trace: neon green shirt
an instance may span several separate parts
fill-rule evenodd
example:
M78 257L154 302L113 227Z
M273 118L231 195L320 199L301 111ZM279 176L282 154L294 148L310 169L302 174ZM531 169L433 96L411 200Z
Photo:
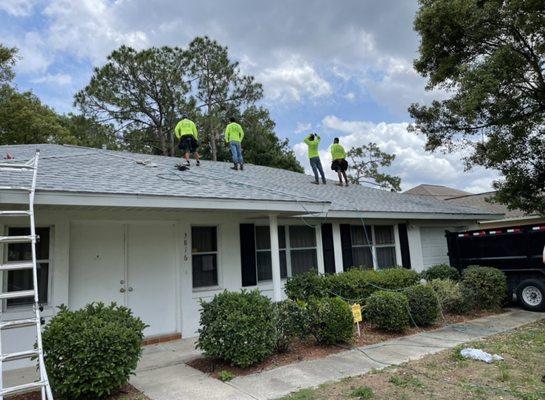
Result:
M342 159L346 158L346 154L345 150L342 145L333 143L331 146L331 150L332 160L335 160Z
M175 128L175 136L179 139L183 137L184 136L190 135L194 136L195 140L198 140L198 132L196 126L194 122L188 119L181 119L183 120L179 121Z
M307 144L308 148L308 156L310 160L310 158L319 157L318 147L320 142L320 137L317 135L315 135L314 140L310 140L310 134L304 139L304 143Z
M230 141L238 142L242 142L242 141L244 137L244 132L240 124L233 122L229 124L228 124L225 131L225 138L226 142L232 142Z

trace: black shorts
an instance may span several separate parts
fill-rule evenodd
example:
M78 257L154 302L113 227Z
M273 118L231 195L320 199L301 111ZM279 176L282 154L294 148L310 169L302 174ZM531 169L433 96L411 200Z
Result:
M348 168L348 162L344 159L337 159L339 160L334 160L331 165L331 169L337 172L346 172Z
M184 153L195 153L197 150L198 144L194 137L191 135L184 135L186 136L182 136L178 145L179 149Z

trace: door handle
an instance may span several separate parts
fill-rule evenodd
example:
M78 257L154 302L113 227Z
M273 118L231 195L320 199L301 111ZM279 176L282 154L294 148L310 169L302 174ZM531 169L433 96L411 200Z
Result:
M125 288L120 288L119 292L120 290L120 293L125 293L126 289L125 291Z
M133 290L132 286L131 288L130 286L128 289L129 292L132 292Z

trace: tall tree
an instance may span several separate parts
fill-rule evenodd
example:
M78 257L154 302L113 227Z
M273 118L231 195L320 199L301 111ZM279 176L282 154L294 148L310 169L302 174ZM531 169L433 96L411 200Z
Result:
M428 79L428 88L443 88L450 97L441 101L437 100L430 105L412 104L408 111L416 121L412 129L427 136L427 150L463 148L470 153L465 162L468 168L478 165L499 170L504 178L493 183L498 192L496 198L511 208L519 208L531 213L545 214L545 2L541 0L420 0L420 7L415 20L415 29L421 35L420 56L415 62L416 70Z
M371 142L369 144L351 148L347 153L347 157L350 161L349 166L349 178L351 182L355 184L370 183L386 189L394 191L400 191L401 178L380 172L378 168L385 167L389 167L395 158L395 154L389 154L381 150L377 144Z
M176 146L173 131L180 112L188 107L186 95L189 89L186 79L186 54L179 48L162 47L158 48L154 47L138 51L124 45L110 54L105 65L100 68L96 68L89 84L75 95L75 103L86 115L102 123L115 123L120 132L140 131L146 132L153 139L152 148L158 148L163 155L174 155Z
M10 48L0 44L0 86L10 81L14 78L14 74L13 67L16 61L17 48Z
M212 159L217 161L219 152L218 147L222 140L223 127L221 121L226 120L226 111L250 106L262 97L262 88L260 84L255 82L254 77L243 75L240 71L238 63L230 60L227 49L206 36L195 38L189 45L188 51L189 67L192 84L192 93L197 100L197 105L204 117L204 126L201 127L206 141L209 145Z
M98 122L94 119L86 117L82 115L76 115L71 113L62 117L62 124L69 132L79 146L100 148L105 147L112 150L118 150L122 148L122 141L116 137L116 131L114 126L110 124L103 124Z

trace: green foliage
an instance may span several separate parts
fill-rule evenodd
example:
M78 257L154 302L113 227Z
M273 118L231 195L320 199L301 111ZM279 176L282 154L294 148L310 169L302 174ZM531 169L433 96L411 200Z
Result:
M307 301L313 298L321 298L328 295L325 279L314 271L309 271L288 278L285 284L285 292L289 299Z
M130 309L113 304L106 306L101 303L94 303L76 311L71 311L65 306L61 306L59 311L46 326L43 333L43 342L46 366L49 378L56 397L60 399L79 400L103 399L115 393L128 383L129 378L136 368L140 356L144 330L146 326L140 319L133 316Z
M492 310L500 308L505 302L507 294L507 280L505 274L498 269L490 267L470 266L463 271L462 278L463 285L469 292L468 297L472 297L476 308L484 310Z
M319 343L328 345L332 345L338 343L348 343L353 339L354 327L353 317L351 309L348 303L337 297L329 298L325 297L311 302L310 307L312 318L311 332Z
M440 308L438 297L432 287L423 285L414 285L404 290L404 293L407 297L409 305L411 320L412 323L419 327L431 325L435 323L439 315Z
M30 92L20 93L8 86L2 86L0 90L0 145L7 145L37 143L77 144L76 139L71 135L70 131L63 126L62 118L50 108L42 104L38 97Z
M10 81L14 78L14 73L13 68L15 64L18 49L14 48L10 48L0 44L0 86Z
M233 373L229 371L225 370L221 370L218 374L218 379L222 381L222 382L226 382L230 381L237 376Z
M347 157L350 161L349 169L355 173L350 172L349 176L352 183L357 184L362 183L367 180L372 180L378 186L386 189L390 189L396 191L401 191L401 179L398 177L379 172L379 167L389 167L395 159L395 154L389 154L381 150L377 144L371 142L369 144L351 148L347 153Z
M276 332L276 352L282 353L288 351L290 345L295 338L305 339L309 334L311 322L311 316L307 304L299 301L295 301L288 299L274 304L274 313Z
M443 264L437 264L439 265L434 265L430 267L426 270L421 273L421 277L429 281L436 279L449 279L454 281L458 281L460 279L460 275L457 269L449 265Z
M364 400L373 399L374 395L373 389L367 386L363 386L353 389L350 394L350 395L359 399Z
M202 307L200 319L199 337L197 341L197 348L201 349L206 356L222 359L240 367L247 367L263 360L274 351L276 343L276 331L273 305L267 297L261 295L257 289L253 291L231 292L225 291L217 295L209 302L201 302Z
M394 332L402 332L409 327L410 322L409 311L409 305L407 297L404 293L384 291L379 291L372 294L367 300L363 309L364 315L364 320L384 330Z
M122 143L116 136L114 127L111 125L99 123L96 119L88 118L82 115L69 114L61 117L63 126L68 129L71 135L79 146L99 148L105 147L110 150L122 150Z
M471 304L467 301L471 299L464 298L464 292L467 296L467 291L462 289L461 283L453 281L449 279L434 279L429 282L430 287L434 290L437 295L441 308L444 313L459 314L464 314L471 309Z
M493 183L498 192L494 198L512 208L518 208L530 213L545 214L545 162L545 132L543 128L545 124L545 71L543 67L545 58L545 36L542 28L545 24L545 1L484 1L420 0L420 6L414 25L421 38L419 58L415 62L416 71L428 78L428 89L448 89L449 98L435 101L430 105L413 104L408 111L415 120L414 130L427 136L427 150L445 149L451 151L463 148L468 150L467 166L479 166L500 171L504 178Z

